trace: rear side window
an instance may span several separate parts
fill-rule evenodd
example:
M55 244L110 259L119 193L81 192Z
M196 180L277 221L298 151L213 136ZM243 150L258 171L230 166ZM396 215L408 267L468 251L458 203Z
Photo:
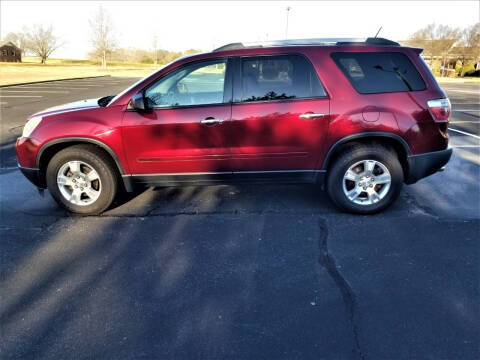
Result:
M333 53L332 57L337 64L358 92L364 94L396 92L414 91L425 90L425 84L422 78L407 56L401 53L391 52L367 52L355 53L350 52L346 53Z
M268 56L250 57L242 58L241 62L242 84L242 101L246 102L275 100L308 98L317 97L325 97L326 93L319 80L317 75L310 62L302 56L298 55L281 55L277 56Z

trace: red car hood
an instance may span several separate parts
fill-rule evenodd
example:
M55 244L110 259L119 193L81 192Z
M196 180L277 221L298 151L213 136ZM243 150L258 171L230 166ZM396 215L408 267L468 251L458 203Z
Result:
M94 99L89 99L78 101L57 106L46 109L36 113L31 116L45 116L58 114L67 112L87 109L98 108L101 106L98 103L99 98Z

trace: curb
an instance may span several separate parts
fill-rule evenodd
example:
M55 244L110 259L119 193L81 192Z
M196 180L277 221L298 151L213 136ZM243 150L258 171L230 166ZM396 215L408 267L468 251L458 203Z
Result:
M21 85L25 85L41 83L52 82L70 80L76 80L83 79L98 78L109 77L112 75L101 75L99 76L77 77L75 78L66 78L49 80L45 80L32 82L18 83L12 84L0 85L0 88L7 87L17 86Z

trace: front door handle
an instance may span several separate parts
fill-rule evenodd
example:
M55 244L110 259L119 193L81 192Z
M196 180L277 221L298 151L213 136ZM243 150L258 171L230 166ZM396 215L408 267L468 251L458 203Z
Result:
M224 122L224 119L220 119L211 117L204 118L206 119L201 120L201 124L207 125L220 124Z
M303 119L307 119L320 118L325 116L325 114L319 113L304 113L306 114L301 114L299 117Z

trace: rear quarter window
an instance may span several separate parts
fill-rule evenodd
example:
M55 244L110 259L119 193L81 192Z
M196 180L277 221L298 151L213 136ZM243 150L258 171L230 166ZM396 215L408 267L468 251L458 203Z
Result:
M425 83L417 70L406 55L396 52L341 52L332 54L332 58L358 92L364 94L396 92L417 91L425 90Z

